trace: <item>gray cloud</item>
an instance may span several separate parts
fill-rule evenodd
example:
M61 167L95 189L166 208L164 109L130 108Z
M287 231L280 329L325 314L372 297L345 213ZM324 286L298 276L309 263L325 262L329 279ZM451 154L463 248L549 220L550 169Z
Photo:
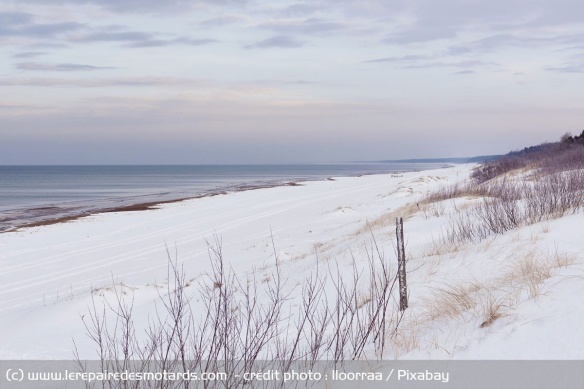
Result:
M152 39L152 35L147 33L141 32L127 31L125 32L99 32L87 34L80 36L75 38L76 41L83 42L101 42L103 41L108 42L147 41Z
M22 36L23 37L52 37L59 34L78 30L84 27L82 23L72 22L51 23L37 24L33 23L33 15L25 13L0 13L0 37Z
M0 26L4 27L9 26L15 26L28 24L32 21L33 17L31 14L19 12L0 12Z
M538 28L571 23L576 23L581 24L582 20L581 16L584 12L584 3L577 0L556 0L552 2L543 0L538 0L529 6L537 15L518 27L525 28Z
M275 36L258 42L252 45L245 46L248 48L259 48L263 49L270 48L298 48L303 46L304 42L300 41L288 36L282 35L278 35L280 36Z
M78 30L84 27L84 25L80 23L72 22L62 22L64 23L41 24L37 24L29 26L20 30L15 32L19 35L41 36L43 37L56 35L62 33Z
M406 56L388 57L364 61L364 63L369 63L373 64L386 63L390 64L397 68L404 69L444 68L451 67L467 69L482 66L493 66L497 64L476 60L450 61L444 61L448 57L436 55L408 55Z
M202 21L197 23L199 26L207 28L222 27L228 25L234 24L245 20L244 16L234 15L224 15L226 16L221 16L208 19Z
M479 67L477 66L494 65L482 61L476 60L465 60L467 61L447 62L431 62L415 64L408 65L404 66L405 68L412 69L430 68L445 67L468 68Z
M155 47L178 45L199 46L219 42L214 39L196 39L184 37L180 38L170 39L166 40L156 39L149 39L140 41L136 41L128 44L124 46L126 47L136 48Z
M304 17L309 16L322 9L322 5L317 4L317 2L312 3L298 3L288 6L283 9L279 11L279 15L283 17Z
M33 58L48 54L45 52L23 52L21 53L20 53L13 55L13 58Z
M321 82L312 81L302 80L297 80L293 81L284 81L279 84L286 85L311 85L324 84Z
M452 55L456 55L472 53L476 53L493 52L501 48L513 46L516 47L534 47L552 43L556 40L552 37L548 37L542 38L530 36L531 37L523 37L512 34L498 34L496 35L492 35L485 38L465 43L454 45L448 49L448 53Z
M67 46L59 42L77 43L96 43L100 42L119 43L122 47L135 48L162 47L175 45L198 46L218 42L214 39L206 38L195 38L187 36L176 36L171 38L155 32L150 32L126 30L125 26L115 25L98 28L94 28L90 25L76 22L65 21L56 23L36 23L36 16L30 13L18 12L0 12L0 39L13 37L26 38L34 38L33 43L41 38L45 40L45 44L37 44L36 47L44 49ZM33 58L34 54L24 54L20 56L15 58Z
M537 49L544 48L548 49L553 48L560 51L569 50L582 50L582 48L575 46L584 40L584 34L578 34L570 33L562 35L544 35L538 36L532 35L526 36L515 34L506 33L493 35L477 40L453 45L449 47L446 53L452 56L467 55L471 54L473 55L487 53L493 53L506 48L530 49Z
M138 48L159 47L168 46L174 44L174 42L166 40L152 39L147 39L145 40L137 40L133 42L123 45L124 47L133 48Z
M549 67L544 70L548 71L562 73L584 73L584 64L576 64L574 65L568 65L557 67Z
M282 20L276 20L263 23L257 27L277 32L284 35L289 34L325 35L331 33L341 31L346 29L345 25L339 22L315 18L311 18L300 21Z
M145 13L170 12L177 12L191 9L193 6L201 4L216 6L243 5L249 2L248 0L10 0L16 4L22 3L47 5L48 4L63 4L67 3L76 5L81 4L90 4L112 12Z
M59 34L78 30L84 27L83 24L75 22L47 23L34 23L34 18L33 14L13 12L0 13L0 37L43 37L41 38L53 37Z
M42 42L38 42L30 45L28 47L32 49L54 49L65 48L69 45L62 43Z
M386 2L376 1L365 1L362 10L375 10L381 18L385 16L391 18L392 14L401 14L407 22L390 23L388 27L392 30L386 37L384 42L398 45L403 44L429 42L441 39L451 39L459 37L470 31L488 32L492 33L503 32L521 32L527 36L533 36L532 32L555 26L563 26L574 23L581 24L581 16L584 12L584 2L577 0L560 0L552 2L545 0L533 0L528 4L521 0L462 1L458 0L447 0L443 1L425 0L417 1L415 7L408 5L408 1L390 0ZM367 17L374 16L371 11Z
M47 71L64 72L87 71L103 70L116 69L113 67L102 67L89 65L75 64L64 63L64 64L45 63L27 62L16 64L16 67L21 70L34 71Z
M76 42L87 42L91 43L98 42L115 42L124 43L124 47L136 48L159 47L163 46L180 45L198 46L216 42L214 39L195 39L187 37L181 37L170 39L159 39L153 34L144 32L130 31L114 32L104 31L77 36L72 39Z
M443 39L448 39L456 37L457 33L455 28L447 26L425 25L420 25L413 28L407 29L403 31L397 32L390 35L383 40L385 43L396 44L406 44L424 42L433 41Z
M392 57L387 57L369 60L364 61L364 63L388 63L386 62L393 63L410 63L414 61L419 61L424 60L435 59L435 56L421 55L406 55L408 56Z
M213 39L196 39L185 37L180 37L182 38L177 38L169 41L172 43L177 44L181 44L193 46L197 46L218 42L217 40Z
M465 75L474 74L477 72L470 70L463 70L456 72L453 74L460 75Z
M126 47L138 48L177 45L197 46L217 42L213 39L203 38L198 39L182 36L171 38L159 38L160 34L140 31L124 31L125 27L116 25L94 30L90 25L75 22L43 23L35 23L35 16L29 13L9 12L0 12L0 38L4 37L51 38L58 38L63 41L75 43L114 42L122 43ZM49 42L41 46L46 48L53 47L65 47L62 43Z
M0 85L5 86L21 86L44 87L77 87L81 88L120 87L147 87L160 86L181 87L204 86L210 85L209 81L193 79L170 77L121 77L123 78L83 79L59 78L8 78L0 79Z
M29 107L22 105L12 105L0 104L0 110L21 110L29 108Z

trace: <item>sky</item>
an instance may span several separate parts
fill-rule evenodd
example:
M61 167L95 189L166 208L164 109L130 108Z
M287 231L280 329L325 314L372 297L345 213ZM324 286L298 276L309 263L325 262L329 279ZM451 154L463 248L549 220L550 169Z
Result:
M580 133L584 127L584 2L577 0L316 0L303 2L271 0L0 0L0 164L214 164L301 163L436 157L458 157L504 153L538 143L558 140L565 132Z

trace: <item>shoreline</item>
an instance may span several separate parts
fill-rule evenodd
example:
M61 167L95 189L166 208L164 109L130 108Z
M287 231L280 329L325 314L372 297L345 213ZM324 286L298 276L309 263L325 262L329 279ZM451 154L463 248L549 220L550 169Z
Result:
M36 210L54 209L63 211L52 216L45 215L39 216L40 220L16 224L4 230L0 224L0 234L22 231L24 229L71 222L90 216L107 213L128 212L144 211L156 209L161 205L233 193L255 190L289 186L302 186L304 182L333 181L336 179L332 177L323 178L321 177L312 179L308 178L304 179L286 180L283 182L266 182L230 184L222 188L212 189L206 192L182 197L149 201L139 201L117 206L104 206L93 209L83 209L76 212L72 209L61 208L52 204L47 204L39 207L24 209L24 212ZM358 177L376 175L389 175L402 174L410 172L420 172L451 167L458 164L447 164L449 165L417 170L404 170L392 172L381 173L377 172L340 175L337 177ZM10 219L6 221L0 219L0 223L11 222Z
M83 218L100 214L124 212L131 212L144 211L158 209L158 206L162 205L215 196L247 191L289 186L303 186L298 182L306 182L304 181L292 181L280 184L251 185L241 184L234 190L222 190L185 197L181 197L176 199L141 202L113 207L100 208L89 211L85 211L79 214L75 215L57 217L19 225L7 230L0 230L0 234L12 232L18 232L24 229L51 225L71 222ZM37 209L45 209L49 207L41 207ZM335 180L330 177L325 180Z

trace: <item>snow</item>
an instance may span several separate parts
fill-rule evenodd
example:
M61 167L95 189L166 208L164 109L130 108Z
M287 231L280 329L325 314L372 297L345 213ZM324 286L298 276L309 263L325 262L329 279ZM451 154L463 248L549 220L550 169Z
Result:
M259 276L268 278L276 255L284 276L291 283L300 284L314 272L316 260L338 264L340 270L349 276L352 260L363 261L374 237L387 257L397 264L394 249L395 216L403 216L408 264L409 307L396 337L384 357L392 359L584 359L584 348L574 346L584 343L584 328L579 321L584 315L584 270L581 235L582 213L524 227L474 243L454 245L441 244L440 239L456 204L457 209L477 200L469 198L446 201L426 207L421 201L426 195L444 185L467 180L472 165L459 165L445 169L390 175L343 177L288 186L245 191L160 205L154 210L93 215L70 222L31 228L0 234L0 359L69 359L73 357L73 339L83 357L95 357L95 351L81 319L92 303L92 296L114 298L113 284L134 298L138 323L146 324L161 291L166 289L168 257L177 258L193 285L211 270L208 244L220 240L224 257L236 273L244 275L256 269ZM549 274L529 287L519 270L521 263L545 266ZM447 297L456 292L463 303L456 305ZM496 307L494 317L489 316L489 307Z

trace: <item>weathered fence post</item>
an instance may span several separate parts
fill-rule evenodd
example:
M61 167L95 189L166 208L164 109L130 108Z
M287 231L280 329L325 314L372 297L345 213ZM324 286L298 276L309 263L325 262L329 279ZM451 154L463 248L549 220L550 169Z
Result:
M398 263L398 278L399 282L400 302L400 311L404 311L408 306L407 288L406 277L406 261L404 241L403 228L403 218L396 218L396 235L397 241Z

